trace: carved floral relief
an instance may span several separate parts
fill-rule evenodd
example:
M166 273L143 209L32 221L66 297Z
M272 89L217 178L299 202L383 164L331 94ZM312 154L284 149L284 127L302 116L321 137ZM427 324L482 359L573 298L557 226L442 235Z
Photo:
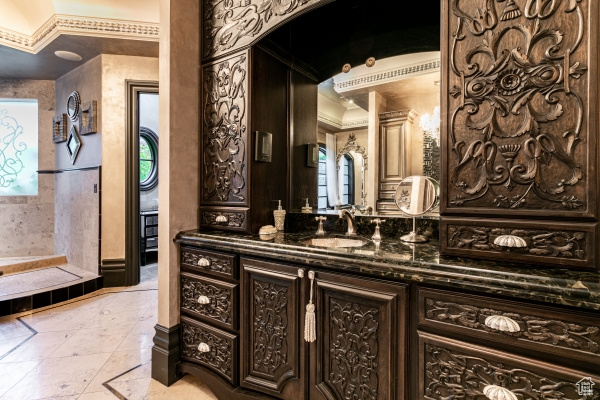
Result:
M378 398L377 393L379 381L377 372L379 357L379 343L378 338L379 318L377 309L372 308L349 302L341 302L337 299L331 298L330 303L329 319L330 323L330 374L329 381L343 399L367 399L374 400Z
M590 0L452 0L450 5L449 60L448 136L449 168L448 207L495 207L507 210L518 209L576 211L584 212L589 201L585 184L587 165L586 143L588 134L585 124L587 113L588 28L586 24Z
M247 58L245 53L224 60L204 68L203 73L203 162L202 166L203 172L202 201L211 201L245 203L246 199L247 181L246 155L247 137L247 119L246 110L248 98L247 87Z
M203 58L211 57L219 55L228 50L238 48L248 44L272 27L306 8L304 5L308 3L316 4L324 0L204 0L203 33Z

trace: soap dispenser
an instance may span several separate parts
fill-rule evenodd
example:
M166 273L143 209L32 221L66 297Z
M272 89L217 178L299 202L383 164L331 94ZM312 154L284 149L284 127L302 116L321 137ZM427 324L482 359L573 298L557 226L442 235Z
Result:
M283 231L284 229L286 211L282 209L281 202L281 200L278 200L279 204L277 210L274 210L273 212L275 224L275 228L279 231Z

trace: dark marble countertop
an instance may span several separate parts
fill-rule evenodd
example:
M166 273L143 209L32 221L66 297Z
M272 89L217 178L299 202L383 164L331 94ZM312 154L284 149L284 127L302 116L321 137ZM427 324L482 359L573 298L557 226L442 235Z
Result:
M179 233L174 241L183 244L201 246L208 249L237 252L244 255L261 257L304 265L400 281L411 281L504 296L594 310L600 310L600 272L575 270L444 256L439 256L439 242L435 240L422 244L405 244L396 239L383 239L378 247L370 239L364 246L355 248L327 248L310 246L301 242L305 239L315 237L310 233L278 233L268 238L253 235L219 231L201 230L191 230Z

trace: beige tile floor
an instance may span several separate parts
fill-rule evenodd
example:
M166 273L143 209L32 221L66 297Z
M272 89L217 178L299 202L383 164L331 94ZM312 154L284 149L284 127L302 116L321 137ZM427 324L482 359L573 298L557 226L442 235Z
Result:
M71 301L26 313L0 318L0 400L69 399L97 400L108 399L179 399L212 400L217 399L208 388L191 376L186 376L168 388L150 378L152 340L157 319L157 297L156 264L142 268L142 283L134 287L105 289Z

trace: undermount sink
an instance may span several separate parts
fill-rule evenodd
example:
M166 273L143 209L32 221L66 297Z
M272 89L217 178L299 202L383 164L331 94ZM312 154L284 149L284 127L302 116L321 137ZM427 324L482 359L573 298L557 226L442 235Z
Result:
M341 248L360 247L370 242L366 239L360 238L352 238L330 237L327 238L311 238L303 240L302 243L308 245L319 247L336 248Z

